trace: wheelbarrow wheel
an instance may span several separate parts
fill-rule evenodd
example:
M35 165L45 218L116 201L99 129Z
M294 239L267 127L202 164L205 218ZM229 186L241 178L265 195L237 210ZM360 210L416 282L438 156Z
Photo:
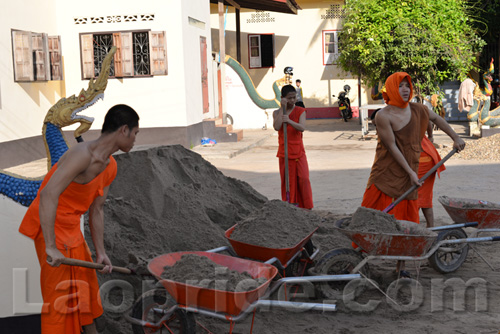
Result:
M317 275L337 275L350 274L355 267L363 260L363 256L358 252L352 249L341 248L332 250L325 254L318 262L314 269L314 273ZM346 281L333 281L331 282L323 282L318 285L318 288L320 292L325 298L334 299L342 298L344 288L348 282ZM363 275L369 277L369 269L368 264L365 264L360 271Z
M175 305L175 302L165 289L157 289L146 292L142 295L134 305L132 309L132 317L136 319L141 319L152 324L159 322L163 315L159 310L165 310ZM195 334L196 328L196 324L194 314L186 312L185 310L177 308L169 318L162 322L160 326L156 327L142 326L133 323L133 332L136 334L148 334L152 333L161 334L165 333L188 334Z
M464 262L467 256L469 246L466 244L454 244L444 245L438 249L429 258L429 263L432 268L441 273L450 273L456 271ZM444 240L457 239L463 239L467 238L467 234L461 229L452 229L448 230L444 230L438 234L437 242Z

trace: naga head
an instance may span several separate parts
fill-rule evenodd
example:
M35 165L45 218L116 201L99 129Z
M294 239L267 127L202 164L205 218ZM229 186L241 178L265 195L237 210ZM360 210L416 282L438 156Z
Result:
M87 89L82 89L78 96L73 95L68 98L62 98L54 105L50 108L45 118L44 123L51 123L61 128L71 125L75 123L80 123L80 125L74 132L75 138L79 138L84 133L89 130L95 118L79 114L78 113L92 105L100 99L103 99L108 80L111 63L117 47L113 46L102 62L101 72L95 80L91 78Z

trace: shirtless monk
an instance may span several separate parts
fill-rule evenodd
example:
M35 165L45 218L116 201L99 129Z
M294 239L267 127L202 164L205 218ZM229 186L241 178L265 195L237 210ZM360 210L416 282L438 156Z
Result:
M128 152L132 149L138 130L138 115L133 109L125 105L116 105L110 109L106 115L100 137L96 140L80 143L70 148L51 169L44 179L36 198L30 206L21 224L19 231L34 240L37 254L41 268L41 287L44 303L41 316L42 334L50 334L89 333L97 333L94 319L102 315L103 311L101 304L96 272L92 269L60 265L64 257L74 258L92 262L91 254L80 229L80 217L89 210L89 222L92 238L96 251L96 262L106 264L100 273L110 273L113 268L104 248L103 235L104 230L103 213L103 206L108 192L109 186L116 176L117 166L112 154L119 150Z
M417 175L421 148L421 143L430 120L454 140L453 147L460 151L464 149L465 143L455 132L445 120L429 110L423 104L409 103L413 92L410 76L404 72L397 72L388 77L385 84L386 90L383 94L385 102L389 105L380 110L375 117L378 135L378 140L375 158L361 206L382 211L405 192L413 185L421 186ZM396 219L411 221L419 223L419 217L416 190L394 208L390 213L394 215ZM401 275L409 275L403 270L404 263L398 263L397 272Z
M288 156L290 203L297 203L300 208L313 209L313 203L312 190L310 182L308 164L302 139L305 128L306 120L306 113L304 108L295 105L297 94L295 88L291 85L284 85L281 91L282 96L280 109L274 111L273 116L273 127L278 133L279 146L277 156L279 159L279 164L281 179L281 189L283 202L287 200L286 191L285 169L284 138L283 123L287 123Z

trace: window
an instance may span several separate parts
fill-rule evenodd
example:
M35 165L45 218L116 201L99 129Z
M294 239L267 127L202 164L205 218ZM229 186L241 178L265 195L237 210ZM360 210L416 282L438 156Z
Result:
M100 72L102 62L112 46L117 46L117 51L114 56L110 71L110 77L135 77L167 74L166 35L164 31L159 32L145 31L133 31L131 32L118 32L106 33L84 34L80 35L81 44L82 78L89 79L98 76Z
M336 64L338 58L340 54L341 47L339 44L339 38L341 31L339 30L328 30L323 32L323 65L329 65Z
M274 34L261 34L257 35L249 35L249 68L253 68L274 67Z
M14 56L14 81L19 82L43 81L54 80L63 80L60 36L49 36L44 33L36 33L27 31L11 30L12 36L12 44Z

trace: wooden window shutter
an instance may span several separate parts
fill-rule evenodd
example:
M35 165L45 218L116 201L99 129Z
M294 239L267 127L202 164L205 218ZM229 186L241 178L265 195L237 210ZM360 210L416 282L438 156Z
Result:
M151 75L165 75L168 73L167 64L166 41L166 35L165 31L161 31L157 32L150 31L149 36L150 51L151 67Z
M121 56L123 76L134 76L133 56L132 37L132 32L120 32L121 38Z
M49 50L50 58L51 80L63 80L62 69L62 57L60 36L49 36L48 39Z
M123 77L123 71L122 56L121 35L120 33L113 33L113 45L116 46L117 50L115 54L114 55L114 76L117 77Z
M47 40L46 35L41 33L32 33L32 49L34 56L34 68L35 72L34 75L36 81L42 81L49 80L50 72L46 73L49 71L47 64L48 64L48 51L47 53L48 46L46 42Z
M82 75L84 79L89 79L94 77L94 62L93 39L93 34L81 34L81 48L82 70Z
M12 30L12 36L14 59L14 77L15 81L34 81L33 60L31 41L31 32L23 31L18 31Z

